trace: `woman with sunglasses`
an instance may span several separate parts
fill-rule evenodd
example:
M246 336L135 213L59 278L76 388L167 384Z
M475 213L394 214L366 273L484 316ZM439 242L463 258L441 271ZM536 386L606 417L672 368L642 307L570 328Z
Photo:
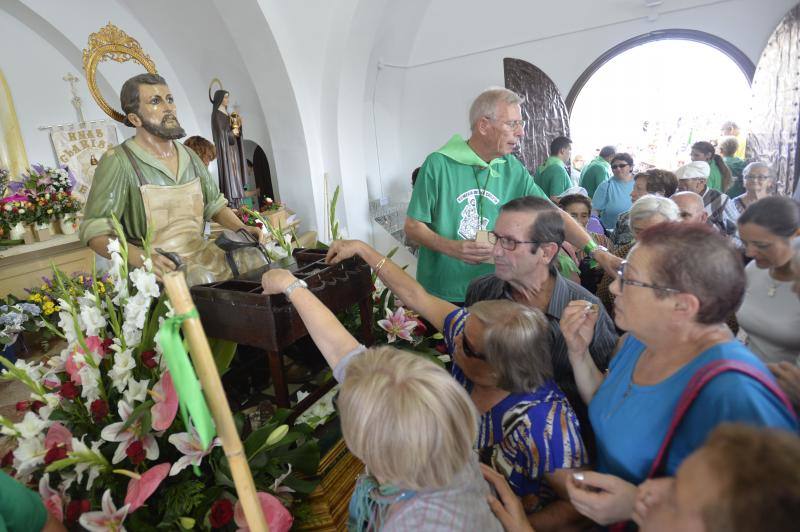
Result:
M628 332L606 375L597 369L587 351L597 316L577 301L565 310L561 324L579 391L588 405L598 449L597 472L584 472L581 479L570 479L567 486L574 508L601 525L630 520L636 497L636 485L653 476L673 476L683 460L703 443L710 432L722 422L737 422L797 431L797 421L788 401L763 363L733 337L723 320L739 305L745 288L745 274L739 254L725 238L707 224L661 223L642 232L611 288L615 297L615 324Z
M613 232L619 215L631 208L631 196L634 186L633 176L632 172L634 163L633 158L628 153L617 153L611 161L611 168L614 176L599 185L592 199L593 210L597 212L607 232Z
M510 301L483 301L465 309L431 295L401 268L363 242L337 240L332 244L326 259L333 264L357 255L373 266L380 279L410 308L418 313L444 335L446 346L453 359L452 375L465 388L478 410L479 426L475 446L483 462L500 471L509 481L515 493L521 498L535 528L560 530L582 519L565 500L557 500L559 494L565 498L566 470L583 466L588 462L577 419L566 397L554 382L549 325L541 311Z

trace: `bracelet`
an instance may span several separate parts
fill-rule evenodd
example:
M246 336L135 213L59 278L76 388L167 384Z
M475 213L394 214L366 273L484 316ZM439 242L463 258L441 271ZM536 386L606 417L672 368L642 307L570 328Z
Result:
M387 257L383 257L376 265L374 269L374 273L377 275L380 270L384 265L387 259Z

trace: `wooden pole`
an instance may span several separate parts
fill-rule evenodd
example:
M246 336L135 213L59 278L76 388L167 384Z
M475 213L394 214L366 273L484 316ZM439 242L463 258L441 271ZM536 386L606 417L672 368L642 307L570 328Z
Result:
M189 343L191 359L202 386L207 403L210 409L228 461L237 493L243 508L248 527L255 532L269 532L256 491L251 472L233 418L211 351L200 320L196 318L188 318L183 323L183 331ZM165 289L172 305L177 314L184 314L195 308L182 272L170 272L163 276Z

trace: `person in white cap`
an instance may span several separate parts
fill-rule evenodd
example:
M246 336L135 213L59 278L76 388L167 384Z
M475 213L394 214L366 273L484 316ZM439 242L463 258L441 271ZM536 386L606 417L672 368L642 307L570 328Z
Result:
M707 182L710 174L710 165L704 161L694 161L679 168L675 173L678 180L678 190L694 192L702 197L705 210L708 214L708 221L718 228L724 234L736 238L736 222L739 214L727 195L707 186Z

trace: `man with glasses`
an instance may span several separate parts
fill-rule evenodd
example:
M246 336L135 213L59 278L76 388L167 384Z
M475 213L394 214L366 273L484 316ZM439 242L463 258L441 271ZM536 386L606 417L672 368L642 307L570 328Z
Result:
M479 95L471 106L469 115L472 134L467 140L455 134L445 146L428 156L421 168L414 186L404 228L408 238L420 245L417 279L428 292L439 298L459 304L464 301L467 286L473 278L494 271L490 262L493 247L486 239L487 232L494 227L501 205L520 196L546 197L522 164L512 153L523 135L524 122L521 118L520 96L504 88L491 88ZM584 249L609 271L617 267L618 259L592 241L589 235L567 213L563 213L568 241L579 249Z
M607 367L618 338L613 322L598 298L579 285L563 277L557 272L555 260L559 249L565 238L565 226L559 210L545 199L528 196L510 201L504 205L489 239L494 245L495 272L475 279L468 286L465 302L467 306L483 300L509 299L543 312L548 321L552 340L551 355L556 383L565 393L579 418L583 439L592 455L594 450L593 439L586 406L580 397L568 357L567 348L559 324L563 310L573 300L583 300L588 305L596 305L599 316L589 351L597 366L603 370Z
M552 201L557 202L560 195L572 186L569 175L566 169L566 164L570 161L572 141L568 138L564 136L559 136L552 140L550 147L550 157L537 169L535 177L536 184L549 196Z

